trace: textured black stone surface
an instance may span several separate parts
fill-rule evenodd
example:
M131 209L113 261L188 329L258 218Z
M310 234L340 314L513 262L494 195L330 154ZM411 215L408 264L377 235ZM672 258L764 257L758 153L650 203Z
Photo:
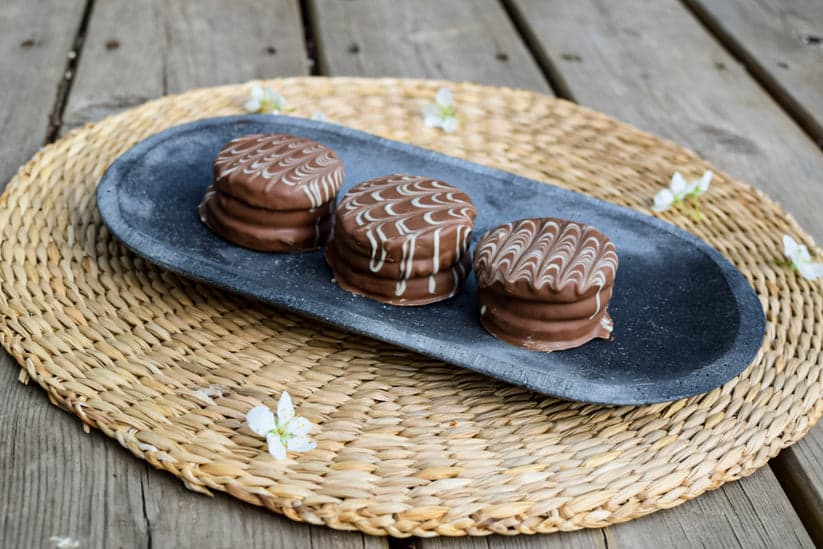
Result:
M764 315L758 298L743 276L712 247L671 224L579 194L437 153L327 123L278 116L250 115L205 120L176 127L147 139L120 157L105 174L98 188L98 204L105 223L126 246L152 262L190 278L253 297L333 324L546 394L574 400L615 404L643 404L677 399L714 389L742 371L754 357L764 337ZM612 341L596 340L576 349L548 354L524 350L502 342L487 334L479 323L475 277L471 275L463 292L450 300L429 306L409 308L392 307L344 292L336 286L320 252L293 254L264 254L234 246L209 231L199 220L195 209L210 181L213 157L231 138L257 132L282 132L308 137L330 146L346 164L345 190L360 181L388 173L405 172L442 179L467 191L477 206L478 216L473 242L487 229L517 218L555 216L592 224L613 239L620 262L610 309L615 325Z

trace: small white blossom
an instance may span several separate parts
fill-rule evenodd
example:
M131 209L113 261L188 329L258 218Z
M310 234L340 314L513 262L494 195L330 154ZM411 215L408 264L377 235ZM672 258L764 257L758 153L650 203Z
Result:
M191 392L192 395L210 405L216 405L216 404L212 397L223 397L226 389L222 385L211 384L207 387L198 389Z
M245 108L248 112L269 114L282 112L286 110L286 100L274 90L268 86L264 88L256 84L251 88L251 98L244 104Z
M308 433L312 430L313 424L306 419L295 414L291 398L288 392L284 390L278 403L277 416L266 406L256 406L247 413L246 419L249 426L256 434L266 437L269 453L277 459L285 459L287 450L302 452L310 451L316 447L316 443L307 437Z
M435 104L429 104L424 107L422 112L424 119L424 126L431 128L440 128L447 133L454 132L457 128L457 120L452 91L446 88L441 88L437 93L435 99Z
M311 120L326 122L328 120L327 119L324 113L319 111L315 111L311 116Z
M662 190L655 195L654 200L653 210L660 212L667 210L674 204L683 202L688 198L692 198L696 201L698 197L705 193L709 188L713 175L713 171L707 170L700 179L689 182L678 172L674 173L671 179L669 188Z
M55 536L51 536L50 540L54 545L58 549L77 549L80 545L79 541L68 537Z
M798 271L800 275L809 280L815 280L823 275L823 263L813 262L809 252L805 245L800 244L789 235L783 235L784 253L791 263L792 268Z

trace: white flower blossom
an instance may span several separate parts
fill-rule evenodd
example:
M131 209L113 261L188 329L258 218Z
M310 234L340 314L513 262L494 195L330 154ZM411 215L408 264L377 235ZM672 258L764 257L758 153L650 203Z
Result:
M320 111L315 111L311 116L311 120L326 122L327 118L324 113Z
M256 406L247 413L246 419L249 426L256 434L266 437L269 453L277 459L285 459L287 450L302 452L310 451L316 447L316 443L307 437L308 433L312 430L313 424L306 419L295 414L291 398L288 392L284 391L279 400L277 410L277 418L267 406Z
M79 541L69 537L55 536L51 536L49 541L52 542L57 549L77 549L80 545Z
M245 108L248 112L269 114L276 113L280 113L286 110L287 103L285 99L269 86L264 88L256 84L251 88L251 98L244 104Z
M791 263L792 268L798 271L800 275L809 280L815 280L823 275L823 263L813 262L809 252L805 245L800 244L789 235L783 235L784 253Z
M457 128L457 120L452 91L446 88L442 88L436 93L435 104L429 104L424 107L422 112L425 126L431 128L440 128L447 133L454 132Z
M662 190L655 195L654 200L653 210L659 212L669 209L673 204L682 203L688 198L692 198L697 202L698 197L704 194L709 188L713 175L713 171L707 170L700 179L687 182L680 172L675 172L671 179L669 188Z

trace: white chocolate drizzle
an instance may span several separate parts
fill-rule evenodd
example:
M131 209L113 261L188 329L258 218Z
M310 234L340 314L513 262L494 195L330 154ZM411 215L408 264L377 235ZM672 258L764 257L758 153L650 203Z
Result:
M236 172L240 172L252 178L260 178L265 181L263 192L268 193L278 185L300 188L307 198L312 208L321 206L334 198L343 182L343 172L342 165L336 155L324 145L308 139L284 134L262 134L250 136L245 136L231 141L214 161L216 178L224 178Z
M370 248L369 270L377 274L384 267L387 257L387 250L384 244L390 240L402 238L401 257L398 263L400 274L395 293L399 298L406 292L407 282L413 273L415 257L419 259L418 242L423 235L431 235L432 241L431 259L433 268L428 281L429 293L435 293L437 284L435 277L441 269L440 253L443 231L449 227L456 227L454 268L452 269L454 276L466 274L460 262L467 251L474 217L474 209L468 196L444 182L423 177L399 174L363 182L351 189L341 201L338 212L341 219L353 221L356 227L362 228ZM460 285L456 279L455 288Z
M527 219L503 225L484 235L478 244L475 256L475 267L481 287L487 287L498 281L514 284L518 281L525 281L528 286L536 290L547 288L554 292L560 292L572 286L576 295L581 296L596 288L596 309L590 318L595 318L602 310L601 295L604 288L614 280L618 262L614 244L597 230L583 224L552 218L539 219Z

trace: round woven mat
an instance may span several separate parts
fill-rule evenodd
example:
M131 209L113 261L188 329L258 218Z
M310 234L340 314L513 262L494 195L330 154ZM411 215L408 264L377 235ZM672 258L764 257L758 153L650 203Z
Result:
M823 302L818 286L775 262L781 258L783 233L811 243L790 217L760 193L719 173L703 201L704 219L696 224L679 209L662 216L709 241L742 271L759 294L767 317L766 342L751 366L736 379L704 395L670 403L639 407L611 407L562 401L536 394L174 276L132 255L112 238L98 217L94 189L105 169L122 152L154 132L195 119L241 112L251 86L237 85L194 91L157 100L76 131L38 153L14 178L0 201L0 342L55 402L157 467L173 473L195 491L223 490L240 499L307 522L394 536L547 532L609 525L673 506L756 470L778 451L799 439L823 413L821 395ZM269 81L303 117L321 110L332 121L487 164L648 212L653 196L677 169L694 178L710 166L690 151L575 104L524 91L453 83L461 128L452 135L423 128L420 113L442 81L294 78ZM244 423L245 412L260 402L273 407L284 388L291 392L298 413L316 423L317 450L277 462Z

